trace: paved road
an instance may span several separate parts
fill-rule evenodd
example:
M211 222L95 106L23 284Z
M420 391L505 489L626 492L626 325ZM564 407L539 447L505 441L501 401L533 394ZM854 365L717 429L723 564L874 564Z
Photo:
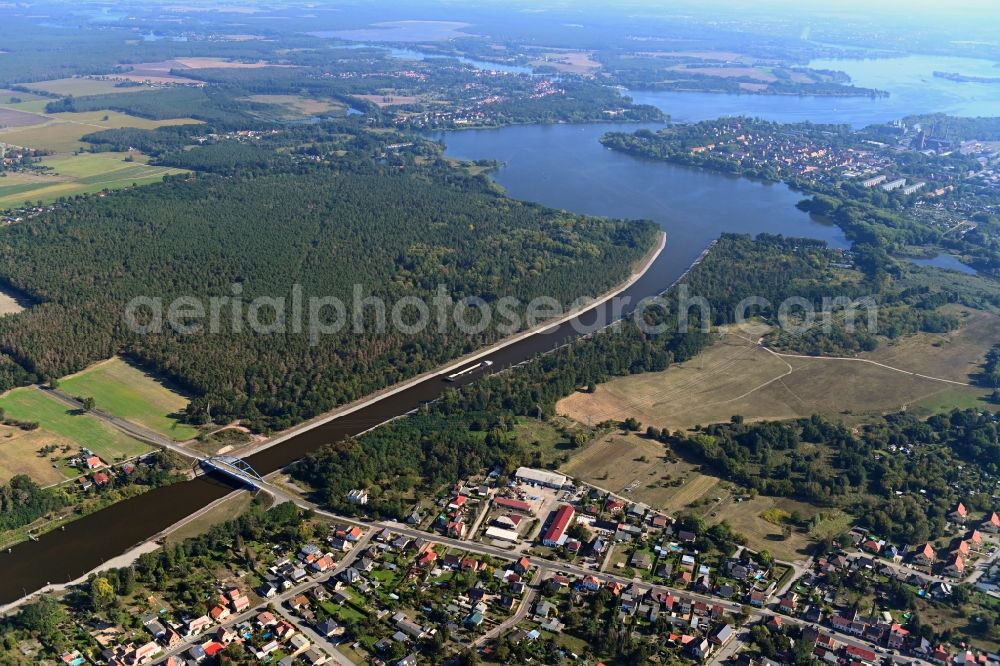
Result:
M295 614L287 611L278 605L278 614L296 627L298 631L304 635L312 642L313 646L320 648L332 656L333 660L342 666L355 666L355 664L338 650L337 647L326 638L321 636Z
M501 635L514 627L527 617L537 598L543 575L547 571L539 566L529 585L529 591L521 601L515 614L471 643L471 648L478 648Z
M833 636L843 644L875 650L879 646L824 626L813 624L783 615L770 608L750 608L742 604L724 600L717 597L671 587L667 585L650 583L639 578L631 579L611 573L594 570L566 562L545 560L537 557L532 558L535 564L548 571L561 571L581 577L593 575L604 583L616 582L626 585L634 584L658 592L669 593L692 600L720 606L728 613L739 615L744 608L749 608L752 618L765 620L779 614L785 623L813 627ZM488 556L507 561L514 561L522 557L519 553L480 543L449 538L430 533L393 521L370 522L346 518L321 509L312 503L283 490L276 488L271 484L264 483L262 489L273 494L277 501L290 501L303 508L308 509L339 522L359 525L367 529L369 538L375 531L387 528L396 533L413 538L422 538L448 547ZM899 655L891 657L895 663L927 663L916 658Z
M340 561L334 569L327 573L311 579L275 596L240 614L231 616L226 621L213 626L210 631L214 633L220 627L229 627L254 618L270 604L280 608L283 603L303 593L310 588L337 576L343 571L351 566L367 546L375 534L375 530L369 530ZM167 650L157 657L157 663L161 663L171 656L179 654L195 645L204 642L207 634L203 633L197 636L184 638L177 644ZM346 659L343 655L338 652L339 658ZM352 664L348 659L344 664Z
M167 437L127 420L116 417L101 410L99 407L87 412L92 416L109 424L128 435L134 438L152 445L168 449L189 458L201 460L204 456ZM58 389L53 389L40 386L40 388L73 409L85 411L82 402Z
M735 656L742 647L750 643L750 627L745 625L737 630L734 636L723 648L712 655L710 659L706 662L706 666L721 666L729 659Z

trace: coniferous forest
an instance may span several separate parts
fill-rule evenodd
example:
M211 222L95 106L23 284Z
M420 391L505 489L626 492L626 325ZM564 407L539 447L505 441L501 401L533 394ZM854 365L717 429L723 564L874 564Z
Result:
M178 382L195 396L186 415L192 422L243 420L258 430L280 429L437 365L499 337L495 322L477 335L462 334L451 319L442 329L437 323L414 335L379 326L377 308L363 308L364 326L355 334L354 296L383 298L388 310L400 297L415 296L431 301L440 286L456 301L473 296L489 303L510 295L524 304L537 295L551 296L566 306L580 295L593 295L625 279L631 267L655 242L653 224L585 218L512 200L496 192L486 179L446 167L402 168L369 162L356 168L301 164L268 149L236 145L208 146L182 154L188 163L223 173L170 178L162 183L103 198L89 198L35 220L10 227L0 237L2 279L40 301L34 308L0 321L0 349L8 358L0 368L1 389L27 380L56 378L119 353ZM304 304L311 297L336 297L348 306L341 332L310 339L308 321L264 335L222 324L217 334L182 335L165 325L158 334L138 335L125 325L125 304L137 297L162 298L164 315L177 297L285 298L290 311L293 285L300 285ZM274 323L274 308L258 310L259 321ZM237 305L223 306L221 321L229 322ZM338 313L327 308L323 321L329 324ZM415 321L416 313L403 309L405 321Z

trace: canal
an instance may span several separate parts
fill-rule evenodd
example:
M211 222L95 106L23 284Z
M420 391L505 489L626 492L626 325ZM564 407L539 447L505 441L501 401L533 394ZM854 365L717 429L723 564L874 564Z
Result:
M661 163L644 161L607 150L596 141L604 132L617 129L635 131L636 125L583 125L521 126L492 130L454 132L443 136L451 156L473 159L498 159L506 164L493 177L511 196L584 214L655 220L667 235L667 246L647 272L623 294L635 302L665 290L721 232L774 233L820 238L837 247L847 246L840 230L811 218L793 206L802 197L781 184L767 184ZM203 476L191 481L163 487L67 524L65 530L50 532L37 541L20 544L9 553L0 554L0 605L50 584L66 583L133 547L232 490L232 486L218 479ZM451 384L436 376L359 410L305 432L252 456L248 461L262 475L281 468L323 445L363 431L438 397L445 388L473 381L476 375ZM567 323L543 334L533 335L488 357L496 371L549 350L575 336L582 324ZM604 322L609 315L603 306L580 316L583 326Z

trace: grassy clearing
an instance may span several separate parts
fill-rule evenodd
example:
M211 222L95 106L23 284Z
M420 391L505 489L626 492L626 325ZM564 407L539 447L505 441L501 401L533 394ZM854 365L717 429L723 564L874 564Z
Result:
M92 397L100 410L134 422L179 441L190 440L200 433L197 428L181 423L171 415L177 413L187 405L188 400L182 395L164 384L155 377L135 367L118 357L99 363L79 373L60 380L60 388L65 392L75 396Z
M15 427L0 425L0 483L4 483L14 476L24 473L43 486L61 482L66 478L60 470L58 460L65 447L76 448L72 441L40 428L33 431L25 431ZM45 452L48 447L59 447L52 453Z
M661 372L618 378L597 387L595 394L577 393L559 402L557 412L580 421L620 420L633 415L645 424L684 430L695 425L727 421L734 414L743 415L747 420L788 419L818 414L855 424L894 410L916 409L921 416L957 407L982 406L986 391L917 377L864 363L823 359L778 357L734 335L728 335L694 359ZM1000 318L993 314L965 309L959 311L964 326L948 335L922 334L884 345L874 352L860 357L926 375L959 381L969 381L990 347L1000 341Z
M177 543L204 534L214 526L235 519L247 511L253 503L254 497L250 492L241 492L225 500L186 523L167 535L166 540L168 544Z
M781 516L789 516L796 511L807 519L820 512L816 507L790 499L759 496L754 498L737 501L735 496L729 495L711 507L705 518L711 524L725 521L737 531L747 537L748 547L754 550L769 550L776 558L788 561L802 559L808 555L807 548L811 541L810 535L797 530L793 530L786 539L782 526L768 520Z
M701 516L710 524L726 521L735 529L747 537L749 546L755 550L768 549L779 559L794 560L803 558L813 536L819 536L827 531L838 534L850 526L851 518L839 511L827 511L810 534L795 529L786 539L782 523L796 513L806 520L820 513L819 509L791 499L764 497L747 498L747 494L715 476L701 473L698 466L681 460L661 444L637 435L616 432L599 438L587 448L574 454L559 470L589 483L670 513L691 512Z
M91 153L45 158L42 163L53 168L56 175L48 176L35 176L25 179L3 179L4 185L0 185L0 208L14 207L36 201L50 202L65 197L158 182L165 176L186 173L181 169L152 166L143 163L141 156L132 156L132 162L125 162L126 153Z
M25 84L28 89L37 90L63 96L80 96L130 92L140 92L151 89L141 86L130 86L116 87L116 82L104 80L83 78L66 78Z
M24 308L19 304L17 300L10 295L0 291L0 316L21 312Z
M0 406L8 416L17 420L38 422L42 430L94 451L107 463L141 454L151 450L149 446L127 436L90 415L75 413L53 397L34 387L25 387L12 390L0 397Z
M563 472L615 493L672 512L683 510L706 497L715 497L719 479L699 472L696 466L678 459L661 444L635 434L613 433L599 438L585 449L573 455L559 470Z
M343 114L346 110L346 105L335 101L310 98L299 95L253 95L248 98L250 101L272 105L279 107L282 111L281 115L291 118L302 118L316 115Z
M517 422L514 431L515 436L534 456L537 452L539 459L534 464L545 466L552 462L563 462L576 452L589 445L589 441L579 448L574 446L566 433L581 431L589 437L592 434L590 430L569 419L556 418L548 421L540 421L536 419L521 417Z

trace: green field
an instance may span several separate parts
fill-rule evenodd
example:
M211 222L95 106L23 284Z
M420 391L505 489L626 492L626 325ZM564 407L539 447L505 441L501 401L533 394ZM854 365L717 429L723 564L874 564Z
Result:
M134 184L141 185L160 181L166 175L185 173L180 169L145 165L137 156L133 162L125 162L125 153L104 153L58 156L44 159L42 163L53 168L56 175L48 176L13 174L0 179L0 208L16 207L31 202L41 201L46 203L65 197L127 187Z
M82 78L65 78L27 84L25 87L63 96L80 96L130 92L140 92L152 89L144 86L134 86L116 87L117 82L112 81Z
M178 412L187 405L188 400L153 377L115 357L60 381L60 389L70 395L94 398L97 408L105 412L136 423L179 441L190 440L200 433L197 428L181 423L170 415Z
M108 129L131 127L141 129L155 129L162 126L188 124L196 124L200 121L188 118L161 120L151 120L113 111L68 112L64 113L45 114L42 109L34 111L41 102L27 102L16 105L7 105L12 109L36 113L43 120L45 124L0 129L0 141L19 146L48 150L57 153L67 153L84 148L90 145L80 140L84 135Z
M90 415L76 413L55 398L34 387L26 387L12 390L0 397L0 406L9 418L25 421L39 422L42 430L92 450L107 463L141 454L150 450L150 447L124 434Z

